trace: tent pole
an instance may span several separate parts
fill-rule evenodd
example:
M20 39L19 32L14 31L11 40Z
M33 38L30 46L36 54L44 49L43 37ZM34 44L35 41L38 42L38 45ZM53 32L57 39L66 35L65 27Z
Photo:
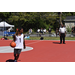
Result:
M5 33L5 20L4 22L4 31ZM4 38L5 38L5 34L4 33Z

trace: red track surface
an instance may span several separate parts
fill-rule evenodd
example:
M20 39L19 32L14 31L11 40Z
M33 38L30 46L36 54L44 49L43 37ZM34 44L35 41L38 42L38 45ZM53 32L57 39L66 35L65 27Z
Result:
M29 51L21 52L20 56L18 60L18 62L75 62L75 41L66 41L66 44L59 44L59 41L53 41L39 40L26 40L26 46L34 47L33 48L33 50ZM14 59L13 53L0 53L0 62L6 62L6 60L13 59ZM2 40L4 41L0 40L0 46L9 46L9 43L10 45L11 40Z

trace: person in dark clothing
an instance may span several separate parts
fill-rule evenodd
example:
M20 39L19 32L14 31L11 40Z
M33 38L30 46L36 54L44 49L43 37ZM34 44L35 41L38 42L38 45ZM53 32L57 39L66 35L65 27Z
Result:
M56 38L59 33L59 31L57 27L56 30Z
M49 35L51 32L51 27L49 27L48 32L49 30Z

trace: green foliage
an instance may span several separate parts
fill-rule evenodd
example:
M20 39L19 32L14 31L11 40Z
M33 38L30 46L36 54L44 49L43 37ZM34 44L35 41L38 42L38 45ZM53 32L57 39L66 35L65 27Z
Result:
M48 29L49 27L50 26L52 30L56 30L56 28L59 28L59 17L58 12L0 12L0 20L1 18L3 22L4 20L8 22L10 24L16 25L15 26L15 31L16 29L16 28L21 26L22 27L24 28L24 32L26 32L30 29L28 28L32 28L35 32L38 28L44 28ZM63 24L65 22L63 20L68 16L74 16L75 14L75 12L63 12L62 15L62 20ZM69 32L69 29L68 30Z
M72 31L70 27L67 27L67 32L71 32Z

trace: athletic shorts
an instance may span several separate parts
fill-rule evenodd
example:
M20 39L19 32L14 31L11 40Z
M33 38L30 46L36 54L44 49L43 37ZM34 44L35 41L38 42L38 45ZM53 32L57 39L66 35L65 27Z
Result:
M14 49L14 54L20 54L22 49Z

